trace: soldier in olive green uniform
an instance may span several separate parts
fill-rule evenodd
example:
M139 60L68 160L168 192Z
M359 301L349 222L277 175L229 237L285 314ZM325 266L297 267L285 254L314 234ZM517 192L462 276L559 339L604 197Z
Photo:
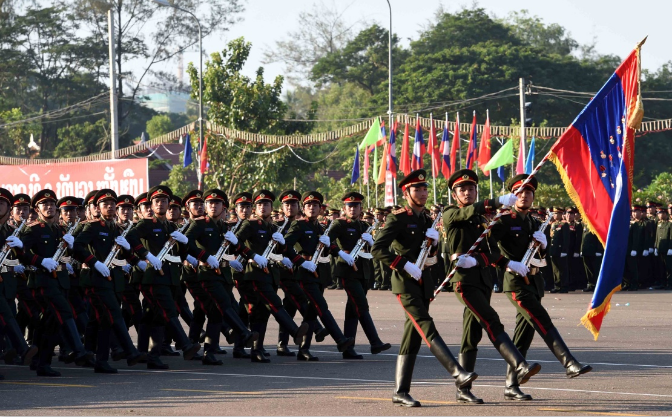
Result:
M369 224L363 221L358 220L362 209L362 203L364 196L356 192L351 192L343 195L345 217L335 220L328 234L331 243L330 250L332 257L336 259L335 273L341 280L342 286L345 290L348 298L345 311L344 336L355 339L359 322L370 344L370 350L372 354L377 354L392 347L389 343L383 343L379 337L369 310L368 301L366 297L368 287L364 269L365 269L364 259L359 256L355 259L351 256L351 252L361 239L372 246L374 242L372 236L368 231ZM343 359L364 359L361 355L357 354L353 346L343 352Z
M252 362L266 363L271 361L263 353L262 349L268 320L271 314L281 326L293 336L295 344L300 345L303 338L309 330L310 326L305 321L299 328L285 309L273 286L274 278L268 267L268 259L262 256L273 240L281 247L286 244L283 235L277 231L270 218L273 202L276 198L269 190L259 190L252 197L258 220L245 220L235 234L241 246L241 254L247 262L243 283L238 285L238 289L243 295L248 306L251 330L259 333L259 338L254 343L251 358Z
M64 266L52 258L60 246L65 242L70 249L75 241L73 237L64 233L57 223L56 206L56 196L52 190L42 190L33 195L32 206L39 215L38 220L24 228L20 235L23 246L22 264L37 267L28 284L33 289L33 294L42 311L42 317L39 325L41 333L37 374L41 376L60 376L59 372L53 370L50 365L53 349L59 339L59 328L72 350L67 362L73 361L80 366L93 359L93 354L85 350L81 342L71 307L67 299L67 292L70 282L68 271Z
M588 282L586 287L582 292L593 292L598 278L604 251L603 247L597 236L588 229L588 227L583 227L583 233L581 247L581 255L583 258L584 265Z
M568 226L569 230L568 267L568 286L570 291L573 291L584 286L584 280L585 269L582 261L580 257L582 234L583 236L583 225L575 220L578 213L577 209L573 207L568 207L565 212L565 221Z
M303 194L301 199L305 217L300 220L294 220L284 238L285 242L285 250L284 255L294 266L294 272L299 280L301 286L309 301L309 308L303 320L311 324L312 331L316 331L317 315L321 319L322 323L337 344L338 352L343 352L355 343L352 337L346 337L338 326L323 295L325 283L321 274L325 272L323 268L318 269L317 258L327 254L331 242L328 235L323 234L323 229L318 220L320 206L323 202L323 197L318 191L308 191ZM318 247L322 248L315 257Z
M233 280L229 262L225 261L221 262L215 256L226 240L229 253L236 254L241 250L236 237L228 228L228 224L224 219L228 209L228 197L224 192L218 189L210 189L203 194L206 206L206 216L198 218L192 222L186 234L189 240L189 254L197 260L198 270L198 278L203 292L197 291L191 286L192 294L196 294L202 303L204 298L208 321L206 328L206 349L203 364L221 366L222 362L216 359L214 354L219 347L219 335L222 330L223 321L241 337L245 346L252 347L254 341L258 340L259 334L250 332L240 318L234 307L235 301L226 289L224 284L233 285ZM242 265L236 260L230 262L235 269L242 269Z
M592 367L579 363L570 352L541 302L544 292L543 278L539 274L538 268L534 267L530 268L521 262L530 244L534 239L539 245L539 252L541 257L545 256L547 245L546 236L539 229L540 223L529 215L529 209L532 205L538 181L534 177L525 184L528 174L520 174L508 180L506 185L511 192L518 193L518 198L511 210L500 218L491 231L492 238L498 242L503 254L510 261L506 265L500 264L506 271L504 279L504 291L517 311L514 343L523 355L527 354L536 330L565 369L567 377L572 378L591 371ZM517 384L514 370L509 366L507 370L507 378L505 392L505 399L523 401L533 398L523 393Z
M666 208L661 205L657 209L657 213L658 219L655 246L655 251L663 267L663 279L660 286L668 290L672 288L672 224L669 220L669 214Z
M389 288L389 280L385 281L387 271L387 269L383 267L382 263L374 258L374 279L373 290L380 290L382 287ZM381 208L376 208L374 213L378 223L373 232L372 235L375 239L376 236L384 226L385 222L386 211Z
M240 192L235 195L232 200L234 204L236 217L229 222L230 229L233 229L238 221L240 221L239 228L243 221L251 218L252 212L252 194L248 192ZM244 274L243 270L236 270L232 268L233 279L236 287L240 295L240 299L238 305L238 315L245 324L249 326L249 313L248 306L252 305L252 300L246 299L245 293L239 289L244 286ZM246 352L241 338L236 338L234 345L233 354L233 359L250 359L251 355ZM243 263L243 268L247 261L240 255L236 258ZM271 355L264 353L263 346L259 346L266 357Z
M18 268L24 271L18 275L21 277L17 281L16 296L18 303L16 318L23 335L28 329L28 340L37 345L32 339L33 332L39 321L40 309L32 294L32 290L28 288L27 281L32 272L27 270L23 264ZM14 196L11 210L11 217L8 223L17 228L25 218L28 223L28 218L30 210L30 197L26 194L19 193ZM16 259L20 258L17 254ZM36 362L35 357L32 361Z
M550 253L554 279L554 288L549 292L554 293L567 293L569 284L569 275L568 258L570 242L570 238L569 227L562 217L564 210L560 207L552 207L550 210L554 218L549 225L551 241L550 244Z
M514 194L503 195L497 200L486 200L476 203L478 178L473 170L464 169L455 172L449 179L448 183L456 204L446 208L443 214L443 222L451 255L451 267L458 269L451 280L456 297L465 306L463 318L463 335L459 359L463 368L469 372L475 369L478 347L484 328L490 341L509 366L513 383L524 384L542 368L538 363L528 364L505 331L497 313L490 304L493 282L489 268L491 264L521 271L524 267L520 262L508 259L501 255L495 241L490 239L483 239L476 250L469 256L465 255L487 227L487 220L482 216L504 205L511 206L517 199ZM471 384L459 388L455 396L458 402L481 404L482 400L471 393ZM505 283L504 291L508 290Z
M131 339L122 316L121 308L115 293L119 284L123 288L125 280L122 268L117 262L120 256L133 263L137 263L138 259L132 253L128 241L122 236L119 228L114 219L117 197L115 192L109 189L102 189L95 195L94 202L98 207L101 213L100 221L87 221L76 237L74 244L74 252L75 258L90 270L86 282L82 282L87 296L92 304L99 327L97 341L96 361L94 369L95 373L118 373L108 364L111 332L113 332L123 348L129 366L135 365L141 360L146 359L146 355L138 352ZM119 250L120 254L114 257L108 268L104 263L112 250Z
M387 216L385 226L378 234L372 248L373 257L382 262L386 268L392 268L392 290L407 316L397 361L395 376L395 390L392 398L393 402L409 407L418 407L422 405L410 396L411 381L416 358L423 340L433 354L455 380L456 387L460 388L469 384L477 378L477 374L465 371L456 360L439 334L428 311L435 286L428 269L422 270L414 264L420 254L425 238L430 239L434 254L439 238L438 232L431 228L432 220L423 210L427 199L427 173L423 170L417 170L400 180L399 186L409 206L395 210Z
M644 206L638 204L632 206L631 210L633 218L630 225L628 244L629 255L626 261L626 278L622 287L622 291L638 291L642 273L646 270L646 263L648 259L649 239L648 235L649 227L644 215Z
M172 190L164 186L155 186L150 189L147 194L154 216L150 219L141 219L133 229L126 235L132 249L140 259L147 259L147 265L140 288L143 296L147 301L147 309L144 313L145 323L150 326L150 334L153 344L148 356L148 369L168 369L168 365L161 362L159 357L165 334L165 326L170 326L173 335L182 350L184 360L191 360L200 349L200 344L190 342L179 321L177 308L174 299L173 293L179 284L180 275L181 259L186 259L188 239L177 230L177 226L165 218ZM168 254L174 261L167 258L163 261L153 254L159 254L170 238L175 244Z

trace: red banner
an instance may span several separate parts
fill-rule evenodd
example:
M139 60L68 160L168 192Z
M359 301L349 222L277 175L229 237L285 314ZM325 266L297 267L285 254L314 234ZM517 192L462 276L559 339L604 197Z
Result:
M85 197L90 191L105 188L110 188L118 194L129 194L135 196L148 190L148 162L147 158L136 159L92 161L93 162L54 164L15 165L6 165L0 166L0 186L7 189L14 194L23 193L31 196L42 189L52 189L59 198L66 196Z

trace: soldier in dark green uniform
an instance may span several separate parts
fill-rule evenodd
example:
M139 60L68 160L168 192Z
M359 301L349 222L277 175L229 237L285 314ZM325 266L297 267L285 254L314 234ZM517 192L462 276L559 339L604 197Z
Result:
M251 330L259 333L259 338L255 341L251 356L252 362L266 363L271 361L262 353L263 343L268 321L270 315L293 336L295 344L300 345L304 336L309 330L309 325L305 322L298 326L284 308L282 302L273 286L274 278L268 268L268 259L262 255L273 239L281 248L285 243L285 239L273 224L270 217L275 196L270 191L261 189L252 196L257 220L245 220L235 234L241 244L241 254L247 260L243 284L238 286L238 290L245 295L249 313Z
M584 226L581 245L581 257L582 255L587 278L587 287L583 289L583 292L593 292L598 278L604 251L603 247L597 236Z
M369 227L368 223L358 220L362 210L362 203L364 196L356 192L351 192L344 195L341 200L343 201L345 217L335 220L328 234L331 243L330 248L331 255L336 259L335 275L341 278L342 286L345 290L348 298L345 312L344 335L349 338L356 338L358 323L360 323L369 342L371 354L377 354L392 347L389 343L383 343L379 336L369 310L369 305L366 296L368 288L364 271L364 259L358 256L356 260L351 256L351 252L361 238L365 242L373 246L374 242L371 234L366 232ZM343 359L363 359L352 346L343 352Z
M529 364L505 331L497 313L490 305L493 283L489 266L495 265L517 271L524 271L524 265L516 260L508 259L501 255L495 241L488 238L482 240L477 249L468 257L466 253L487 227L487 220L482 216L503 206L511 206L517 199L514 194L507 194L495 200L489 199L476 203L478 178L473 170L463 169L455 172L449 179L448 183L455 205L448 206L443 213L443 223L446 230L452 268L458 268L451 281L456 297L464 305L463 326L463 334L459 360L462 367L469 372L475 369L478 347L484 329L492 344L507 363L511 372L512 383L524 384L542 368L538 363ZM456 396L458 402L481 404L483 401L471 393L469 384L458 389ZM503 291L507 291L506 282Z
M510 211L504 214L491 230L491 236L497 242L504 256L509 260L508 264L500 264L506 271L504 279L504 291L517 311L514 342L518 350L526 356L536 331L541 337L565 369L567 377L572 378L591 371L592 367L579 363L570 352L541 302L544 292L544 284L537 267L530 268L520 262L525 255L532 240L538 241L540 248L540 256L545 256L547 241L545 234L539 231L540 223L529 215L529 209L533 202L538 183L534 177L523 186L528 174L520 174L507 181L506 186L512 193L518 193L518 197ZM520 389L514 370L510 365L507 369L507 378L505 392L505 399L522 401L531 400L531 396L524 394Z
M568 265L568 257L570 242L570 238L569 227L562 217L564 211L562 207L552 207L551 210L553 217L549 225L551 241L550 244L550 253L554 279L554 288L549 292L554 293L568 293L569 288Z
M389 273L386 268L384 268L381 262L375 259L373 260L374 266L374 279L373 290L379 290L383 287L389 288L389 279L386 282L385 277L389 278ZM378 223L372 234L375 240L376 236L384 226L385 222L386 211L382 208L376 208L374 212L376 220L378 220Z
M397 361L395 376L395 390L392 399L394 403L409 407L418 407L422 405L410 396L411 381L416 358L423 340L434 355L454 379L457 387L461 388L468 385L477 378L478 374L465 371L456 360L439 334L428 311L435 286L429 270L422 270L414 264L419 256L425 238L431 239L434 254L439 240L438 231L431 229L432 219L425 213L424 208L427 198L427 173L423 170L415 170L398 183L409 206L395 210L387 216L385 226L377 235L372 250L373 257L382 262L386 268L392 268L392 290L407 316Z
M238 221L242 222L251 218L252 212L252 194L248 192L240 192L235 195L232 200L235 207L235 218L228 223L232 229ZM239 289L245 286L244 277L244 273L242 269L236 270L232 268L233 279L236 287L240 295L240 300L238 304L238 312L239 316L244 323L249 326L249 312L248 307L254 300L245 298L245 293ZM247 353L240 337L235 339L233 354L233 359L250 359L251 355ZM245 262L243 256L238 256L238 260Z
M646 262L648 258L649 240L648 233L649 229L648 222L645 218L644 213L645 207L639 204L632 206L631 211L633 216L630 226L628 242L628 247L629 255L626 261L626 278L622 287L622 291L638 291L640 282L641 275L646 269Z
M236 254L240 252L237 237L228 229L228 224L224 219L228 210L228 196L222 191L218 189L211 189L203 193L206 207L206 216L195 219L185 234L189 239L189 253L197 260L198 270L198 279L204 292L197 291L196 294L201 301L205 300L208 322L206 329L206 349L202 364L213 365L219 365L223 364L214 355L219 346L219 335L222 330L223 321L241 337L245 346L251 347L258 338L260 334L251 332L241 320L233 306L238 307L225 287L226 284L233 286L233 280L230 265L228 261L221 262L214 256L227 240L230 254ZM242 269L242 265L236 260L230 262L237 269Z
M81 342L71 307L67 299L67 292L70 282L68 271L64 266L52 258L64 241L71 250L74 239L71 235L65 234L59 226L56 208L56 194L50 190L41 190L34 195L31 204L38 214L38 220L24 228L20 234L20 238L23 243L22 263L36 268L35 273L31 275L28 285L33 289L33 294L42 311L42 316L39 324L41 335L39 348L40 352L36 370L39 376L60 376L59 372L53 370L50 365L53 349L57 343L60 330L72 350L67 360L80 366L93 359L93 354L85 350Z
M583 277L585 270L580 256L582 235L583 235L583 225L575 220L579 211L574 207L568 207L565 212L565 221L569 228L569 232L568 265L568 274L569 280L568 286L570 291L573 291L584 286Z
M95 196L93 202L98 207L101 214L100 220L86 222L74 241L74 257L89 269L86 281L82 283L94 310L98 326L96 360L94 369L95 373L118 373L109 364L110 335L112 331L123 349L130 367L147 358L145 354L140 354L133 344L122 316L121 308L115 293L118 292L118 286L123 291L125 284L124 272L118 262L122 258L136 264L139 259L131 252L129 243L121 234L119 227L115 221L117 195L112 189L101 189ZM110 254L118 245L120 253L107 266L104 262Z
M140 352L147 353L149 349L150 329L149 323L151 320L145 316L145 312L151 311L151 307L147 298L143 297L141 305L141 312L139 313L142 321L135 324L137 335L137 347ZM134 206L138 221L136 221L133 227L136 227L140 219L153 220L153 213L151 208L151 204L147 197L147 192L137 195L134 201ZM142 293L141 288L145 270L147 269L147 262L144 260L140 260L137 265L133 266L130 273L131 275L130 283L138 296Z
M127 239L132 249L140 259L146 259L147 265L140 288L143 295L147 302L147 309L144 313L145 323L150 326L150 334L153 344L148 356L148 369L168 369L168 365L161 362L159 356L165 333L166 326L170 326L173 335L182 350L184 360L191 360L200 349L200 344L191 342L185 333L179 321L177 309L174 300L173 292L179 284L180 275L181 259L186 259L188 239L178 231L174 223L167 221L166 217L171 191L167 186L155 186L148 191L147 198L150 202L153 215L152 219L141 219L127 235ZM166 243L170 238L176 241L169 254L180 262L169 261L167 258L163 261L153 254L159 254Z
M646 233L649 243L647 261L645 261L646 270L644 271L640 270L640 274L646 277L646 281L641 283L643 286L652 289L658 289L660 280L659 276L662 268L659 264L659 258L654 254L655 250L655 245L657 224L656 209L659 205L658 201L648 200L645 204L646 209L645 218L648 227Z
M325 268L319 268L314 258L318 247L323 247L317 257L325 256L328 252L331 242L328 235L323 234L323 229L317 220L320 212L320 206L323 202L323 197L318 191L308 191L302 195L301 200L305 217L300 220L293 221L285 237L285 249L284 256L288 258L294 266L296 275L304 292L309 299L309 309L303 319L311 324L311 330L315 331L317 315L336 343L339 352L343 352L354 344L354 339L345 336L337 324L323 295L325 282L321 274L325 273Z
M663 275L664 276L660 286L668 290L672 288L672 224L669 219L669 213L666 207L662 206L657 208L657 214L658 218L655 248L656 253L662 263Z
M27 282L28 276L33 273L25 269L24 265L19 264L18 270L22 270L19 274L20 279L17 280L17 291L16 296L18 304L16 319L22 334L24 335L28 329L28 341L32 341L32 337L34 329L39 321L40 309L32 294L32 290L28 287ZM19 193L14 196L11 211L11 217L8 222L12 226L16 228L21 224L24 219L28 222L30 210L30 197L26 194ZM20 257L16 255L16 260Z

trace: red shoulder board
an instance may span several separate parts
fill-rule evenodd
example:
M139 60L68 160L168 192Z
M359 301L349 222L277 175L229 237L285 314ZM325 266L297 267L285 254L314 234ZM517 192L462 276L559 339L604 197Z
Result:
M100 220L100 222L101 226L105 226L105 222L102 220Z
M41 223L38 221L36 221L34 222L26 225L29 227L35 226L36 225ZM44 227L43 225L42 227Z
M409 208L411 207L406 207L407 214L410 216L413 215L412 209Z
M261 225L262 225L262 221L260 220L258 220L258 224Z
M204 219L206 223L209 223L211 219L208 217L200 217L195 219L196 220L202 220Z
M153 218L153 223L157 223L157 219L155 218Z
M502 217L507 215L511 215L511 211L509 210L505 210L501 212L501 216L499 217Z
M407 210L404 208L400 208L391 212L393 213L391 214L396 214L394 215L400 214L405 212Z

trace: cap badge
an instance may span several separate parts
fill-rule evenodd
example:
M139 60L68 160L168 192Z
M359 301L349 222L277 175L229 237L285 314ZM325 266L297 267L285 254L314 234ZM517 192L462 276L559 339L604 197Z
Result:
M48 193L45 193L45 197L49 198L50 197L52 196Z
M423 180L425 179L424 175L420 174L419 176L418 174L418 178L419 180Z
M217 194L215 193L213 193L209 196L212 198L218 197L217 196ZM200 195L197 195L197 197L200 197Z
M469 179L469 175L466 174L462 176L463 181L464 180L468 180Z
M349 199L351 200L349 201L354 201L355 199L354 195L353 197L352 195Z
M66 203L67 205L71 205L72 204L71 200L67 200Z

